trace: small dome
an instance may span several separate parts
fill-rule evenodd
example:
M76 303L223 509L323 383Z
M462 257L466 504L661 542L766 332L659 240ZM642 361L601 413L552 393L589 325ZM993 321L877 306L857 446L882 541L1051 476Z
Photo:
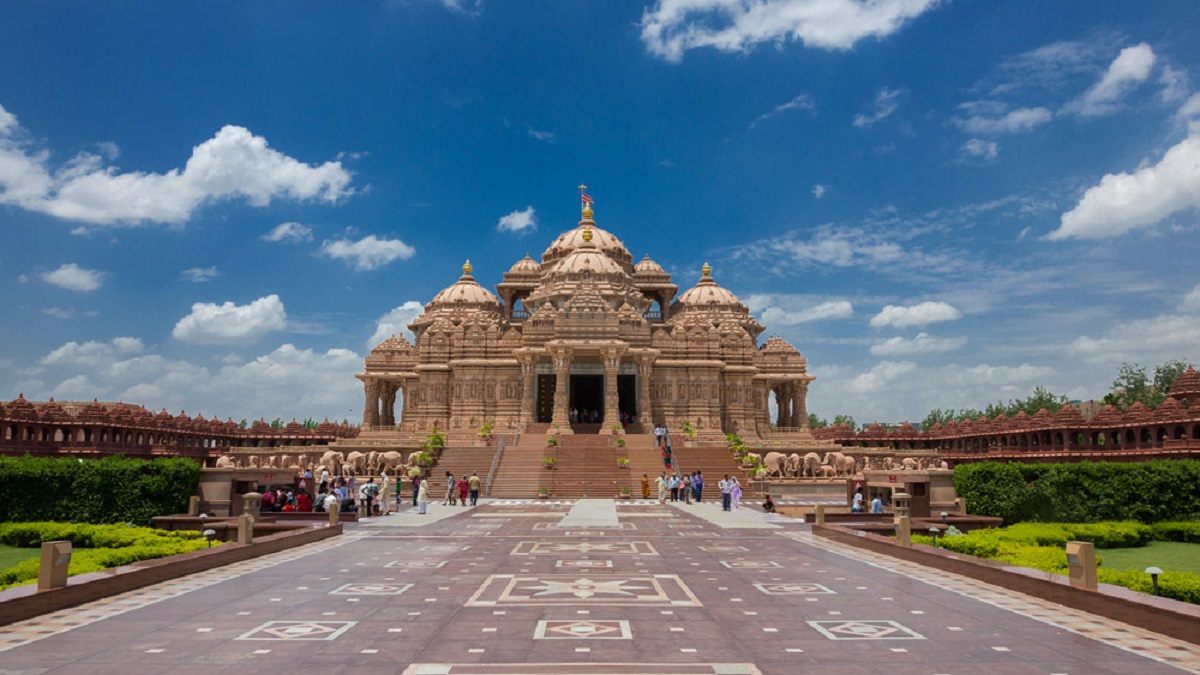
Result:
M457 282L438 293L432 301L430 305L450 304L499 305L498 299L489 291L477 283L470 273L472 269L469 260L463 267L464 273Z
M565 258L554 268L553 275L589 272L597 274L625 274L620 265L607 256L594 248L587 248L576 251Z
M677 303L683 305L703 306L708 305L741 305L740 301L732 292L719 286L711 276L709 267L706 262L701 278L694 287L686 291L678 298Z
M507 274L520 275L540 274L541 269L541 265L536 261L527 253L524 258L516 262L509 270Z
M661 275L666 274L664 269L658 263L654 261L646 254L642 261L636 264L634 269L636 275Z

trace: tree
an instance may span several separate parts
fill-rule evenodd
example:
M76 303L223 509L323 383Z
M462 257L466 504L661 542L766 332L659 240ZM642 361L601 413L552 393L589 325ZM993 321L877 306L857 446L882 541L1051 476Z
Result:
M854 418L849 415L839 414L834 417L833 421L833 425L845 424L854 430L858 430L859 428Z
M318 423L315 419L311 417L307 417L302 423L303 427L310 430L314 430L318 427Z
M240 429L244 429L248 428L248 421L247 419L243 419L239 422L238 427Z
M1112 391L1104 397L1104 402L1114 405L1124 411L1138 401L1153 409L1163 402L1178 376L1192 365L1185 360L1174 359L1155 367L1153 377L1150 376L1146 367L1136 364L1122 363L1117 376L1112 385Z
M283 429L285 425L284 421L280 418L275 418L270 424L271 429Z
M939 408L929 412L920 424L920 429L925 430L931 429L934 425L939 424L943 425L947 424L955 419L955 411L952 409L943 410Z
M815 414L811 412L808 416L808 425L810 429L816 429L828 426L827 420L820 418Z

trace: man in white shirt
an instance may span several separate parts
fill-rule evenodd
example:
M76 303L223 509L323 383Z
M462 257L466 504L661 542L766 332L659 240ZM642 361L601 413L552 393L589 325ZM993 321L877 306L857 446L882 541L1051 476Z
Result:
M720 489L722 496L722 505L724 511L731 511L731 507L733 483L729 478L727 473L722 480L718 482L718 488Z

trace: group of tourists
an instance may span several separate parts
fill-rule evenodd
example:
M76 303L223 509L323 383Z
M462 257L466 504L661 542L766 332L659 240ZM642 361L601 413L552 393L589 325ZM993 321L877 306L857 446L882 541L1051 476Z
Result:
M481 487L481 481L476 471L469 475L464 474L461 479L456 479L452 472L447 471L445 475L446 487L445 495L442 505L452 505L460 504L464 507L469 505L476 507ZM422 515L428 513L430 481L419 476L414 476L412 480L412 505L417 507L417 514ZM396 499L398 508L403 498L401 491L397 490Z
M724 479L718 482L718 487L721 491L722 497L722 507L724 511L736 510L742 495L742 491L740 483L736 476L725 474Z
M570 423L600 423L602 420L602 414L600 410L596 409L578 409L571 407L569 415Z
M689 504L693 501L700 502L702 498L704 483L704 479L701 471L695 471L687 475L669 474L665 471L652 482L657 489L659 503L665 503L668 499L673 502L682 501ZM641 481L642 499L649 499L651 495L651 482L647 474L643 474Z

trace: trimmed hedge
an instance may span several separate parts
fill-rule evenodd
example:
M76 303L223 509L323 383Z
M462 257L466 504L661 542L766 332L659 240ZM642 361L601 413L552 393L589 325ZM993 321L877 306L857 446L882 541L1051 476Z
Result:
M1128 520L1149 523L1170 520L1186 520L1200 517L1200 460L1156 460L1145 462L1122 463L1110 462L1087 462L1054 464L982 463L963 464L956 467L954 477L957 494L965 498L970 513L999 517L1009 525L1026 521L1081 523Z
M1151 541L1171 541L1200 544L1200 522L1167 522L1148 525L1127 521L1083 524L1073 523L1024 523L1002 528L975 530L965 535L940 537L937 546L959 553L985 558L1006 561L1014 565L1059 574L1066 574L1068 570L1065 548L1066 541L1091 541L1098 549L1129 548L1140 547ZM1168 571L1159 577L1161 596L1200 605L1200 574ZM1103 553L1097 555L1099 581L1146 593L1151 593L1150 577L1140 570L1116 570L1103 567ZM912 542L932 545L931 536L913 535Z
M38 547L44 541L68 540L73 548L68 574L72 576L124 565L139 561L159 558L206 548L209 544L200 531L170 531L121 525L98 525L48 522L0 524L0 543L20 547ZM39 573L40 557L35 557L0 571L0 589L35 582Z
M200 465L191 459L165 458L148 461L117 456L96 460L81 460L74 458L36 458L27 456L22 458L0 457L0 485L4 485L4 499L0 499L0 522L50 521L100 523L131 523L147 526L154 516L186 512L189 497L197 493L200 476Z

